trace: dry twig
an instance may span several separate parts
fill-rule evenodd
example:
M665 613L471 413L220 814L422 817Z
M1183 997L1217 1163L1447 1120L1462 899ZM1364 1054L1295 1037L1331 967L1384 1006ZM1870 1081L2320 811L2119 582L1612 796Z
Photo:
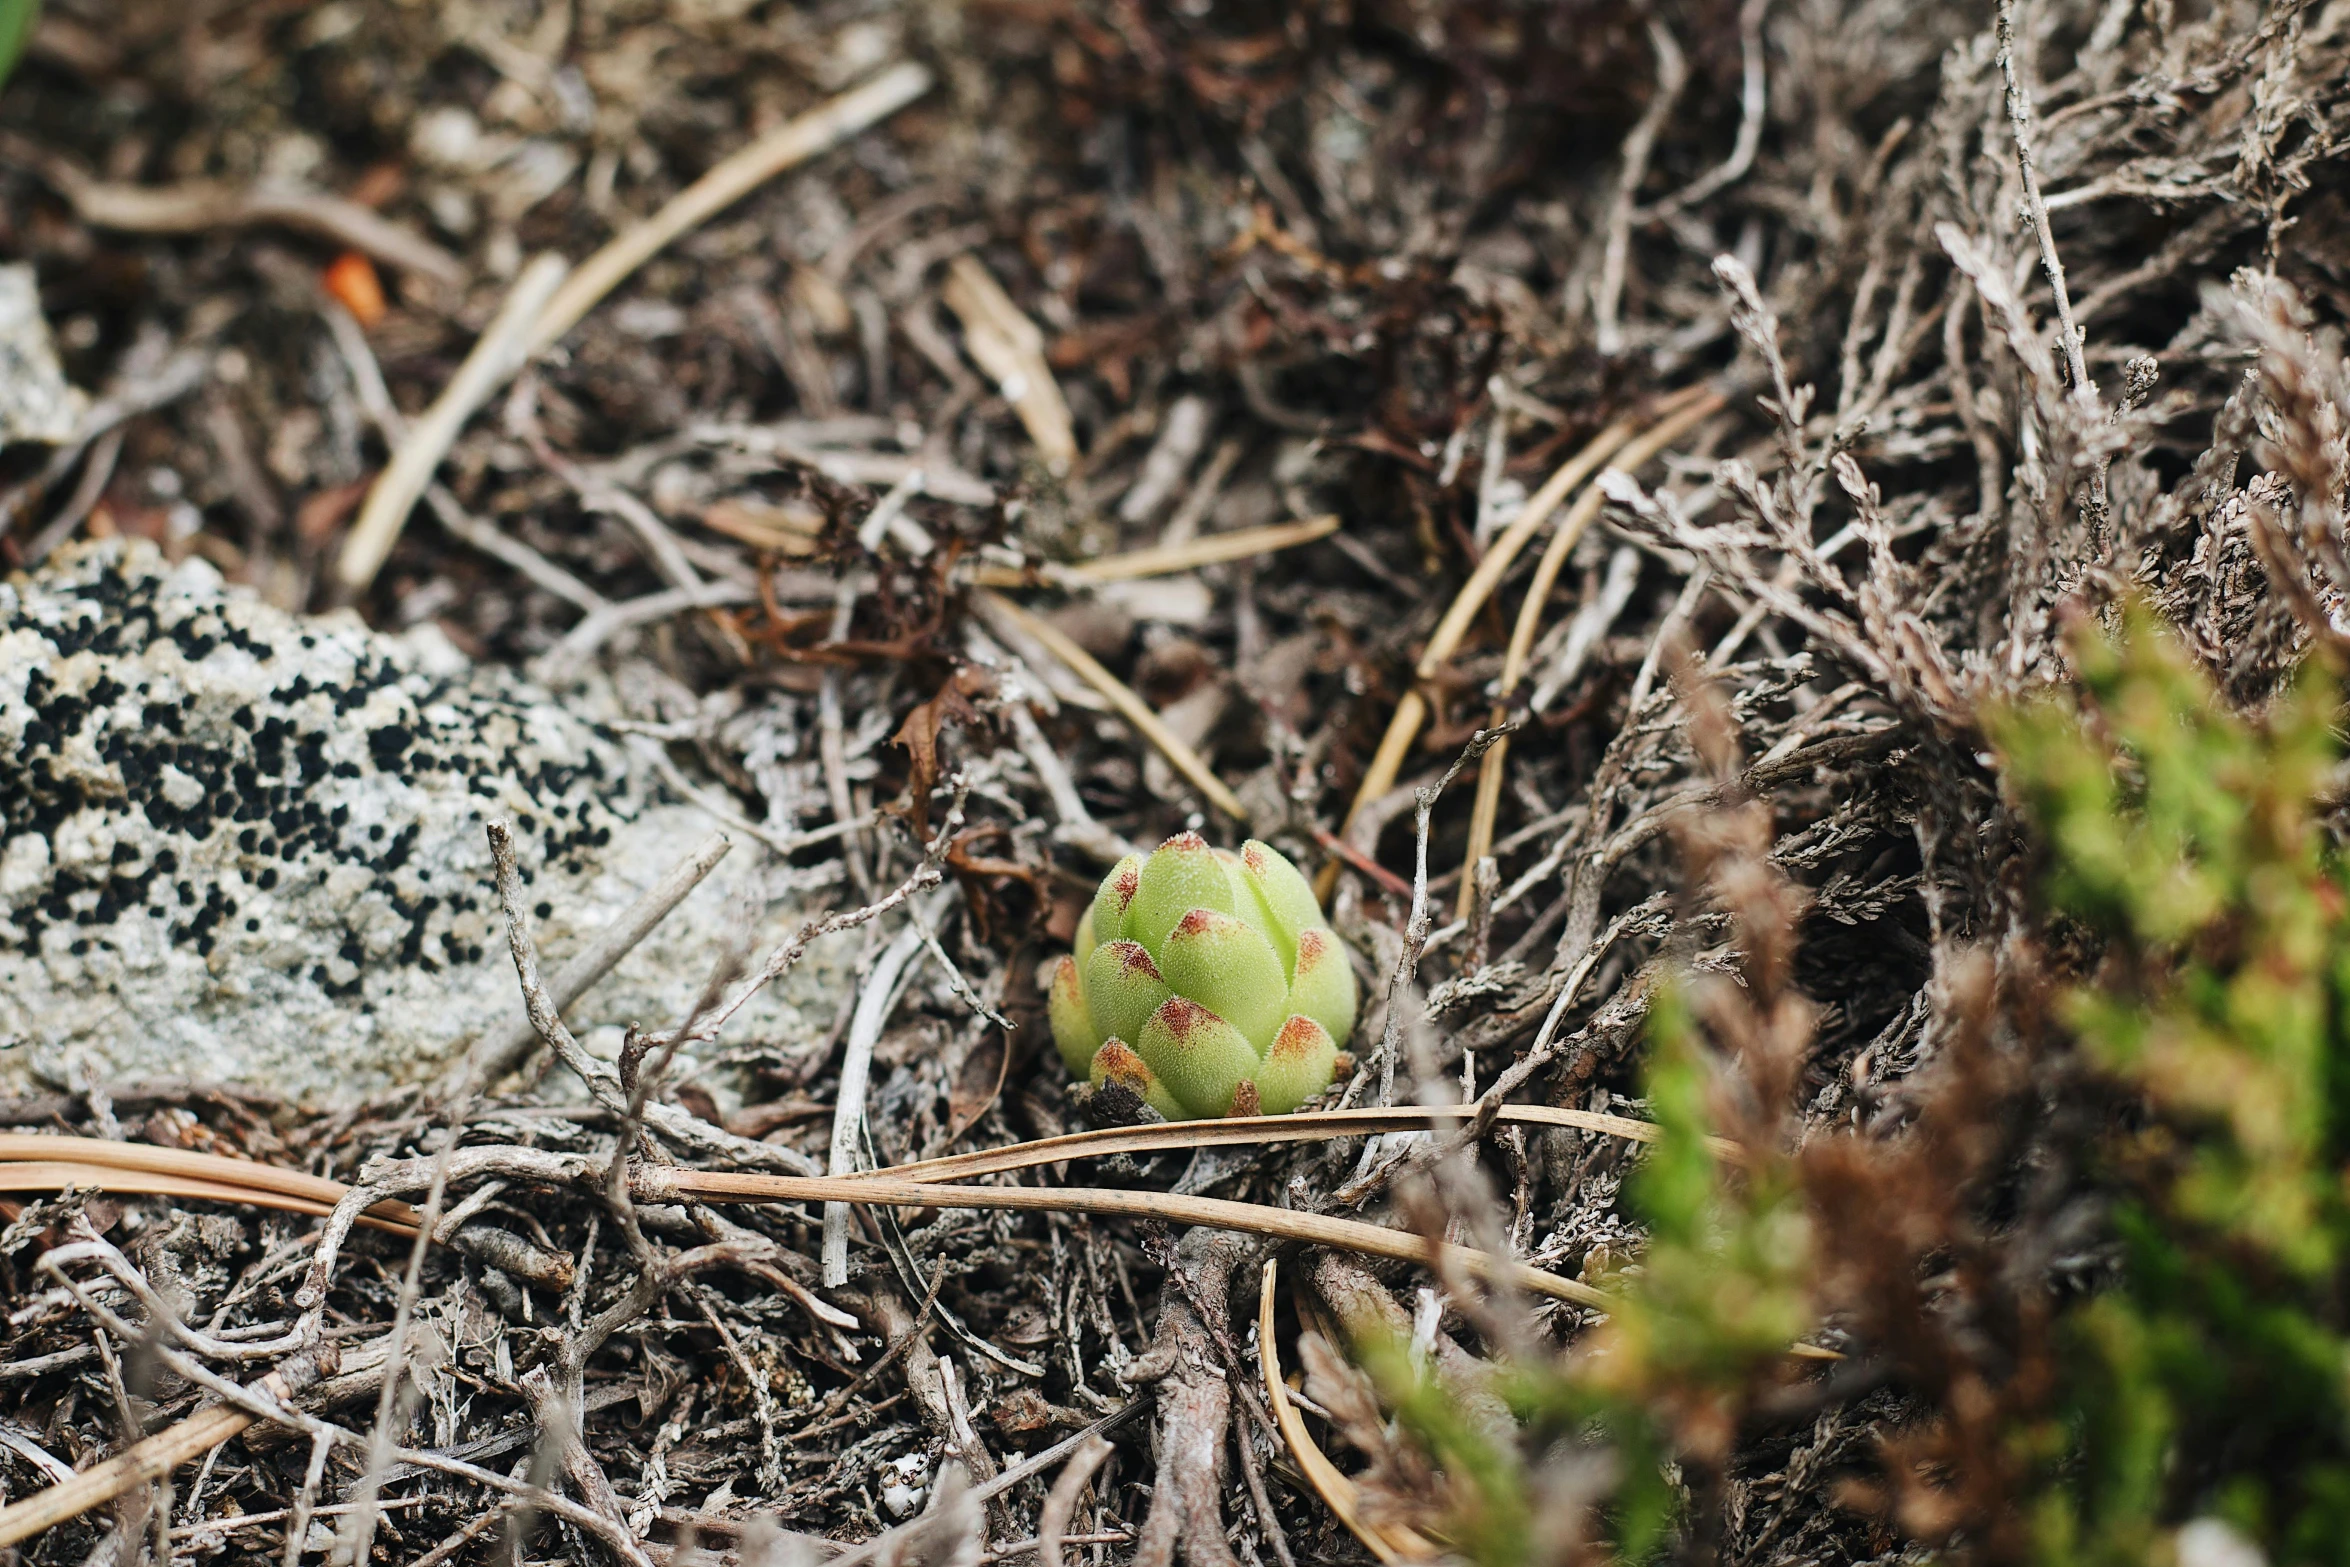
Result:
M991 591L980 589L978 601L985 612L1009 622L1021 635L1043 647L1097 691L1160 751L1209 803L1235 820L1246 820L1248 811L1191 746L1174 733L1143 700L1055 626Z

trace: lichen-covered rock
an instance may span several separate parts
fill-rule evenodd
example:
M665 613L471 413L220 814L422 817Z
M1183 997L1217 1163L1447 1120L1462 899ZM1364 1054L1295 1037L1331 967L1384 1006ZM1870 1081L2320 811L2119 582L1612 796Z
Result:
M86 398L66 381L40 303L33 268L26 264L0 266L0 449L21 442L59 443L71 439L86 410Z
M170 1075L242 1082L311 1101L334 1101L440 1075L469 1043L519 1011L482 828L495 815L514 822L547 958L557 964L689 852L713 825L692 808L659 802L608 729L509 673L469 667L449 649L376 634L351 616L291 617L230 589L200 560L171 566L145 544L106 543L69 552L37 575L0 584L0 1089ZM746 864L729 863L568 1014L580 1032L672 1023L690 1007L724 941L754 917L754 940L772 940L796 912L745 901ZM796 1002L826 985L823 952L730 1023L727 1041L806 1035Z

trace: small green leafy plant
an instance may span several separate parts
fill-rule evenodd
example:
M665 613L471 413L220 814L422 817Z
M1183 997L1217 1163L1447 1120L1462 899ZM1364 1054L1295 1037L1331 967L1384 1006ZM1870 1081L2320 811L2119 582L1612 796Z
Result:
M1358 1344L1398 1420L1476 1517L1422 1520L1482 1567L1568 1560L1535 1541L1606 1539L1617 1562L1710 1558L1726 1548L1728 1468L1767 1401L1805 1397L1812 1373L1784 1349L1818 1321L1836 1322L1917 1403L1914 1415L1883 1433L1874 1477L1845 1476L1838 1499L1955 1562L2121 1567L2186 1560L2189 1538L2232 1540L2239 1560L2350 1564L2350 868L2337 819L2342 764L2338 673L2321 653L2257 717L2232 713L2155 615L2131 609L2112 634L2087 626L2072 640L2075 685L1985 712L2004 787L2035 831L2042 937L2002 982L1987 951L1952 952L1941 1057L1913 1081L1916 1121L1898 1136L1823 1135L1794 1150L1768 1126L1793 1098L1771 1079L1767 1022L1787 994L1769 982L1772 940L1793 928L1726 897L1737 920L1745 991L1684 980L1664 988L1651 1015L1649 1090L1660 1130L1632 1186L1650 1240L1610 1319L1575 1357L1504 1365L1504 1386L1525 1425L1515 1452L1472 1431L1391 1345ZM2070 1300L2012 1259L2046 1235L1995 1197L2017 1146L2005 1129L2054 1117L2074 1128L2040 1149L2071 1164L2068 1200L2047 1202L2076 1249L2110 1258ZM1545 1524L1545 1454L1604 1453L1604 1479L1550 1489L1570 1522ZM1707 1151L1706 1132L1728 1133L1745 1149L1734 1169Z
M39 0L0 0L0 84L5 84L31 36L40 8Z
M2339 787L2338 686L2324 659L2314 659L2256 721L2229 714L2173 636L2141 611L2118 638L2077 637L2080 698L2012 708L1991 724L2008 782L2047 836L2051 907L2100 942L2104 957L2091 978L2064 996L2063 1013L2090 1064L2133 1102L2099 1150L2123 1263L2119 1283L2066 1318L2058 1410L2073 1449L2030 1511L2037 1557L2046 1563L2115 1564L2153 1559L2181 1519L2215 1516L2283 1562L2350 1561L2350 1192L2350 876L2323 803Z
M1070 1072L1099 1091L1115 1084L1170 1120L1290 1111L1329 1088L1356 1020L1357 994L1351 968L1308 883L1284 855L1252 840L1238 854L1213 849L1195 832L1169 838L1148 856L1128 855L1106 877L1051 982L1050 1019L1058 1049Z

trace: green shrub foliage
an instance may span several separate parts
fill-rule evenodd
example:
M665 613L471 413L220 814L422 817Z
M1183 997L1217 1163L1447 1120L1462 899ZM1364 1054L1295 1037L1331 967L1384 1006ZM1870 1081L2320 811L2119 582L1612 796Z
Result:
M2007 782L2046 836L2049 911L2080 926L2102 957L2063 997L2062 1013L2090 1066L2126 1094L2100 1146L2113 1235L2123 1249L2119 1279L2064 1319L2059 1405L2072 1450L2031 1511L2038 1552L2048 1562L2144 1562L2166 1529L2191 1515L2217 1515L2285 1561L2350 1561L2350 1316L2341 1274L2350 1221L2345 1202L2345 1064L2350 1062L2350 935L2342 847L2321 811L2339 785L2338 697L2331 669L2311 663L2256 722L2230 715L2153 617L2134 613L2120 638L2077 637L2080 697L2018 706L1992 723Z
M2223 1526L2279 1564L2350 1562L2350 1147L2350 868L2326 813L2344 788L2337 688L2332 667L2316 660L2255 719L2229 712L2159 620L2135 609L2073 638L2075 685L1984 714L1991 755L2036 839L2024 849L2043 934L2027 953L1948 955L1946 1057L1919 1072L1916 1120L1894 1134L1795 1137L1792 1108L1756 1104L1757 1051L1780 1001L1756 963L1758 902L1725 893L1745 971L1725 992L1717 976L1665 982L1651 1011L1648 1091L1660 1129L1630 1187L1649 1239L1638 1263L1614 1278L1622 1305L1566 1358L1518 1357L1501 1374L1525 1427L1514 1451L1479 1433L1394 1343L1357 1346L1396 1414L1396 1432L1451 1473L1456 1517L1421 1520L1478 1563L1584 1560L1595 1542L1618 1560L1711 1559L1722 1542L1723 1475L1766 1403L1799 1401L1838 1373L1789 1349L1824 1329L1841 1329L1852 1360L1879 1363L1914 1413L1882 1431L1875 1477L1841 1477L1836 1500L1949 1559L2102 1567L2178 1561L2182 1529ZM2010 1231L2020 1174L2001 1117L2045 1124L2052 1115L2082 1126L2063 1173L2075 1255L2063 1285ZM1701 851L1693 868L1720 887L1740 885ZM1739 1140L1739 1156L1722 1157L1712 1132Z
M0 83L5 83L29 40L39 14L39 0L0 0Z

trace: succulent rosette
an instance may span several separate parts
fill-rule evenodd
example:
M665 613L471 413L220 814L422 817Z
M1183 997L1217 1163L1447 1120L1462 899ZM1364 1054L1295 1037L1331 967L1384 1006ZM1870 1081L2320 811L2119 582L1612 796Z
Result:
M1108 874L1076 931L1074 952L1060 961L1050 988L1050 1022L1065 1065L1095 1089L1122 1084L1168 1120L1288 1112L1329 1087L1357 1018L1354 976L1310 886L1290 861L1264 843L1250 841L1237 853L1213 849L1196 832L1169 838L1149 855L1129 855Z

